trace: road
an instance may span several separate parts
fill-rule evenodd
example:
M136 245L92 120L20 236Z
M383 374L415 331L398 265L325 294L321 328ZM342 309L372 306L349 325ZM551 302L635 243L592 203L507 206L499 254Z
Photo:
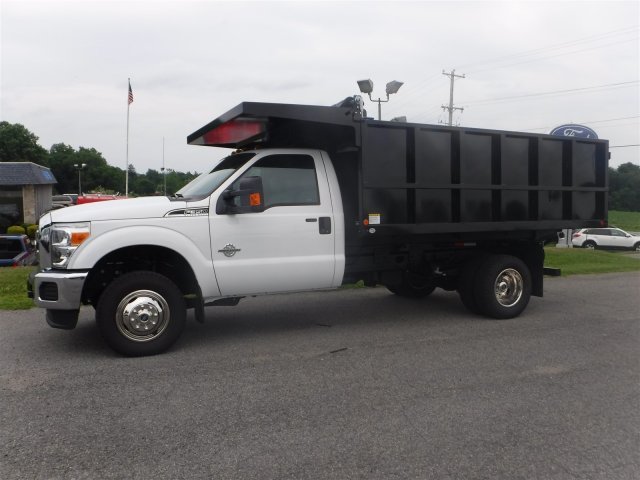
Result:
M521 318L502 322L467 315L455 293L438 291L425 301L399 299L380 288L244 299L238 307L211 307L204 326L191 321L178 345L165 355L134 359L118 357L104 346L94 325L91 308L83 309L78 328L70 332L47 328L42 311L0 312L0 477L4 479L145 479L150 478L271 479L638 479L640 471L640 273L547 278L545 299L534 298Z

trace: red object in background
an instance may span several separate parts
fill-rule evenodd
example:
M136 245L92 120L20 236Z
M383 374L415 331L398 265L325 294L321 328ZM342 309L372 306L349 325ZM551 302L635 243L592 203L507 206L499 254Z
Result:
M111 195L91 194L86 194L88 195L78 196L77 201L77 205L89 203L112 200L117 200L126 198L128 197L122 196Z

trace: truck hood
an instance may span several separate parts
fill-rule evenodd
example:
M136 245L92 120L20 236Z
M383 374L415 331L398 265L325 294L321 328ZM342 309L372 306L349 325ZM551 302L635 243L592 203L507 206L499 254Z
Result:
M110 200L73 206L51 211L41 219L41 224L94 221L129 219L157 218L162 217L171 210L184 209L186 205L186 201L172 201L165 197L141 197L132 199Z

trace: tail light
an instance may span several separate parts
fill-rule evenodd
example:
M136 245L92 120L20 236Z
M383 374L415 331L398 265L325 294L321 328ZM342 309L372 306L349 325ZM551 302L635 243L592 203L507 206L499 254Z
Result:
M572 237L573 238L577 238L581 236L581 233L579 232L577 232L573 234Z

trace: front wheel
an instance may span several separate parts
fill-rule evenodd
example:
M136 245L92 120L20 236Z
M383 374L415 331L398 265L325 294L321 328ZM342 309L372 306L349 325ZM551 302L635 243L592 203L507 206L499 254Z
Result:
M517 257L506 255L493 255L484 260L476 272L474 294L478 310L487 316L498 319L505 319L517 317L526 307L530 299L532 282L529 270L525 263Z
M111 348L125 355L134 356L153 355L165 351L178 339L184 329L186 317L186 308L183 296L177 286L165 276L150 271L136 271L119 276L109 284L101 295L96 311L97 324L102 335Z

